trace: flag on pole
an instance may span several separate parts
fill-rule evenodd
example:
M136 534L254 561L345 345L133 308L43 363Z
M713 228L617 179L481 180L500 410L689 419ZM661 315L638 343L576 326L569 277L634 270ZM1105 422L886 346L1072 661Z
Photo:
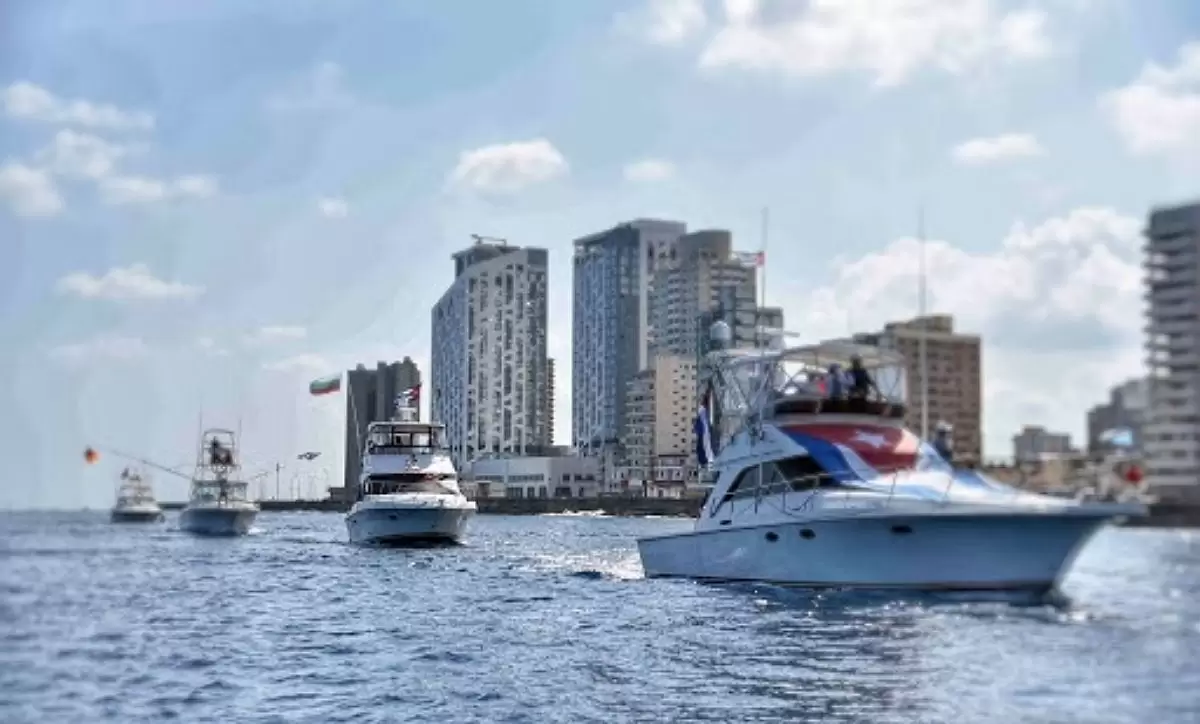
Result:
M696 435L697 453L697 459L701 468L708 467L715 458L711 436L711 385L703 397L694 424L694 431Z
M309 387L311 395L323 395L338 392L341 388L341 375L337 374L322 378L311 382Z

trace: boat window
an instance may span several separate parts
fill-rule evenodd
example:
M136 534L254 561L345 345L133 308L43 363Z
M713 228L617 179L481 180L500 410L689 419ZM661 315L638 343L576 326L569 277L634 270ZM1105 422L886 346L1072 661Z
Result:
M822 468L820 464L809 455L799 455L776 461L771 465L777 469L780 482L787 481L792 490L810 490L817 487L841 487L835 478Z
M451 488L443 484L443 481L455 481L456 475L446 473L419 473L410 473L377 474L371 475L363 485L365 494L370 495L381 495L407 493L443 493L450 492Z
M737 497L743 497L749 495L754 495L760 481L759 466L756 464L743 470L737 477L726 492L722 499L722 504L731 499Z

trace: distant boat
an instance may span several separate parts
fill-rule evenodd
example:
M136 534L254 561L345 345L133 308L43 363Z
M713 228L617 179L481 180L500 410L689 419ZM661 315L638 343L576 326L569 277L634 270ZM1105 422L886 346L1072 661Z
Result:
M115 523L158 522L164 518L163 512L155 497L152 487L144 474L135 468L126 467L121 473L116 502L111 511L111 521Z
M376 545L405 545L425 543L455 543L460 541L468 522L476 512L477 506L463 495L458 486L456 470L443 444L444 425L419 422L412 396L403 396L397 400L397 415L392 421L370 423L362 453L362 469L353 505L345 520L351 544Z
M207 429L202 432L197 463L191 482L189 500L179 515L179 529L193 534L211 536L239 536L249 532L259 511L259 506L248 498L248 482L239 479L241 468L238 458L237 442L233 431L220 429Z

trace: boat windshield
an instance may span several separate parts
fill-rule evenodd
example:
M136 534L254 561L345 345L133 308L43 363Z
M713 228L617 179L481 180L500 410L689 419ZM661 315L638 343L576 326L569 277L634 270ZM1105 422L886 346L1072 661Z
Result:
M369 476L363 485L364 495L382 495L412 493L426 493L443 494L455 492L452 487L457 476L452 474L424 473L425 472L413 473L377 474Z
M433 426L408 423L402 424L372 424L368 434L367 454L388 455L431 453L443 448L442 428Z
M244 501L248 500L248 486L247 482L215 480L211 481L197 481L193 484L191 499L198 502L213 502Z

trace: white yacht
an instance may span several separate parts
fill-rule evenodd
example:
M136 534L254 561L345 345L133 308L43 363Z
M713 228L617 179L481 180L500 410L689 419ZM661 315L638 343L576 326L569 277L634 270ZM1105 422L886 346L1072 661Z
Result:
M419 422L416 408L406 399L397 400L396 416L390 421L370 423L362 455L362 468L353 506L345 518L351 544L378 545L405 545L427 543L458 543L478 506L463 495L458 485L456 470L443 444L444 425Z
M197 463L191 481L189 500L179 516L179 529L199 535L220 536L244 535L249 532L259 511L259 505L248 498L248 482L239 479L241 469L237 456L236 440L233 431L219 429L207 429L202 432Z
M696 425L701 463L711 462L716 480L691 531L639 539L639 551L646 577L676 576L712 580L735 580L806 586L968 590L1025 590L1042 593L1055 587L1089 538L1110 520L1147 513L1138 501L1092 503L1029 493L1001 484L974 470L956 469L905 426L905 364L897 352L849 342L830 343L785 349L781 343L768 350L717 350L707 358L711 379L703 396ZM870 394L850 387L842 371L855 363L871 377ZM713 338L728 339L724 333L714 325Z
M150 482L141 471L127 467L121 473L116 502L111 512L111 521L115 523L138 522L157 522L163 520L164 514L156 499Z

